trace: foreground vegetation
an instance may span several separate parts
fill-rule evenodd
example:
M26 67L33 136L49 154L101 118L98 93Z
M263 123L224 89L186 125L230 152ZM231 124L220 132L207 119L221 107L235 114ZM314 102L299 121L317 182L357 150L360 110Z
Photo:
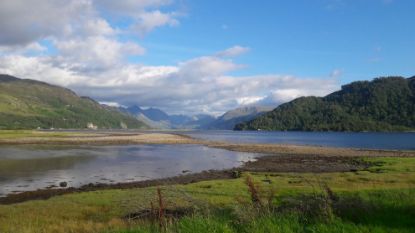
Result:
M241 130L287 130L310 131L413 131L415 128L415 77L406 79L401 77L389 77L387 78L378 78L371 81L360 81L342 86L341 90L333 93L324 97L302 97L281 105L272 111L258 117L254 120L236 125L234 129Z
M367 158L374 165L364 171L336 173L243 173L241 177L236 179L207 181L190 184L122 190L107 190L72 194L54 197L48 200L41 200L9 205L0 205L0 232L113 232L117 233L126 232L415 232L415 158Z

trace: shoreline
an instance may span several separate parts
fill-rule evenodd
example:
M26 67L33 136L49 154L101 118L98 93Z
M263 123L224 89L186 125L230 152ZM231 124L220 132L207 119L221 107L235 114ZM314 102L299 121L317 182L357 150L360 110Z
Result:
M358 157L366 156L371 157L415 157L415 150L400 150L378 149L352 148L305 145L283 144L238 143L219 141L211 141L194 138L190 136L172 132L89 132L66 133L58 136L48 135L54 132L34 131L34 135L27 135L14 138L0 138L0 146L5 145L66 145L70 146L93 145L101 146L108 145L148 144L192 144L203 145L209 147L235 151L252 153L286 155L305 155L309 154L314 155L335 156Z
M0 205L6 205L19 203L34 200L46 200L53 197L67 194L114 189L128 189L172 185L184 185L203 181L233 179L239 178L242 172L251 172L255 173L259 172L280 173L316 173L339 172L355 172L369 168L373 164L349 157L332 157L313 155L300 155L296 156L288 155L282 155L278 156L272 155L264 155L256 158L256 161L245 162L242 166L229 169L219 170L211 170L194 173L184 174L170 177L131 182L107 183L90 183L79 187L57 188L46 188L30 191L26 191L18 193L11 193L4 197L0 197Z
M89 133L84 134L82 133L70 133L54 137L48 135L48 133L40 132L31 137L31 135L14 138L4 138L0 139L0 145L29 145L33 144L44 145L113 145L136 144L199 144L198 140L182 135L167 133Z
M361 158L380 157L415 157L415 151L385 150L376 150L311 146L286 145L282 144L247 144L207 141L191 138L190 136L171 133L109 133L101 134L68 135L60 137L31 137L12 139L0 139L0 145L32 145L36 144L43 145L114 145L137 144L195 144L215 148L233 151L261 154L255 161L245 162L242 166L223 170L212 170L158 179L130 182L123 182L114 184L102 183L89 184L78 187L73 187L53 189L42 189L9 194L4 197L0 197L0 204L11 204L34 200L44 200L55 196L73 193L85 192L109 189L126 189L179 184L186 184L210 180L235 178L235 173L245 172L300 173L354 172L368 168L373 165L365 161Z

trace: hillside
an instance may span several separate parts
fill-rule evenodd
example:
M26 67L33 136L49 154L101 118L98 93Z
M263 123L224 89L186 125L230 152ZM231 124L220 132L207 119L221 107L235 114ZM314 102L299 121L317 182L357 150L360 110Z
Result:
M142 114L151 120L156 121L168 121L169 119L169 118L168 114L159 109L155 108L153 108L143 109L135 105L126 109L126 111L134 115L137 115Z
M216 119L213 116L205 114L201 114L190 116L180 114L174 115L170 115L163 111L159 109L151 107L151 108L144 109L138 106L134 105L127 108L119 107L120 111L127 113L134 116L139 120L144 122L153 128L164 129L197 129L202 128Z
M73 91L60 87L37 81L25 79L20 79L7 75L0 75L0 129L11 129L60 128L86 128L89 122L100 128L147 128L145 124L127 114L122 113L114 108L102 105L90 98L77 96Z
M236 124L251 120L252 119L273 109L272 107L256 106L245 106L247 107L243 107L228 111L217 119L206 126L205 127L205 128L210 129L224 129L229 130L233 129Z
M383 78L377 78L372 81L361 81L355 82L342 86L341 90L328 95L324 97L302 97L281 105L272 111L248 122L242 123L235 126L235 130L287 130L310 131L407 131L415 129L415 77L406 79L401 77L385 77Z

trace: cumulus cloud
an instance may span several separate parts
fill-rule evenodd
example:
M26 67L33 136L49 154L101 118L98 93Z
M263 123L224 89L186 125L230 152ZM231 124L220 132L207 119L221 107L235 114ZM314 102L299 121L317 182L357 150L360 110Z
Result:
M55 36L62 36L71 31L71 27L75 24L79 23L82 15L88 15L92 14L92 11L90 2L85 0L78 1L70 0L57 1L47 0L24 1L20 0L2 0L0 4L0 30L1 28L0 41L0 45L25 45L35 41L52 35Z
M132 26L133 31L134 31L141 35L144 35L151 31L155 28L166 25L172 26L176 26L180 23L179 22L176 18L175 20L175 14L171 13L172 14L164 13L161 12L157 10L155 11L142 13L137 16L137 23Z
M36 79L68 87L75 90L81 95L86 95L94 97L99 101L114 103L127 106L135 104L143 106L153 106L161 108L171 113L182 113L193 114L203 112L217 115L241 105L254 104L270 105L274 106L301 96L312 95L324 95L338 88L338 84L336 80L329 78L316 79L312 78L302 78L284 75L246 76L237 77L226 74L234 69L239 65L214 57L204 57L196 58L180 63L175 66L149 66L128 64L103 72L92 75L85 73L81 75L65 67L57 67L46 58L27 58L23 56L0 57L0 73L8 73L20 77Z
M185 113L189 114L204 113L220 114L228 110L242 105L257 104L277 105L303 95L324 95L338 88L336 78L303 78L286 75L277 75L233 76L232 72L244 68L244 65L237 63L232 59L249 51L249 48L237 45L213 54L189 59L170 66L153 66L131 63L127 60L131 56L142 56L147 51L134 40L127 40L124 35L146 34L158 27L179 25L178 14L173 11L163 11L163 7L172 4L172 0L126 0L122 1L102 0L64 0L60 1L46 0L23 1L19 0L2 0L0 5L0 72L23 78L34 79L70 88L80 95L86 95L113 106L125 106L134 105L159 107L171 113ZM120 19L128 24L117 27L102 15L111 15L113 20Z
M91 71L92 70L103 70L111 68L119 64L126 56L133 55L144 55L145 49L135 43L129 42L124 42L122 43L116 40L107 38L102 36L91 36L83 39L74 39L55 42L55 46L60 51L59 56L56 57L56 61L63 65L75 70Z
M122 19L127 19L133 22L129 28L134 32L142 36L146 34L156 28L167 25L171 26L175 26L179 24L177 17L181 15L180 13L174 11L172 12L163 12L158 9L153 8L160 8L160 7L172 4L172 0L126 0L122 1L104 0L95 0L94 3L96 7L104 12L112 14Z

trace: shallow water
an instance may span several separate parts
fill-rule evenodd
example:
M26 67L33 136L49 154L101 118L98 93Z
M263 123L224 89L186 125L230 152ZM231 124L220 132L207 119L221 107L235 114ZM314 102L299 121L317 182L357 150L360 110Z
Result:
M306 132L258 131L223 131L208 130L204 131L195 131L181 132L192 137L207 140L220 141L224 141L236 143L262 143L266 144L273 143L285 144L308 145L354 148L381 149L415 150L415 133L392 133L370 132L355 133L351 132Z
M106 183L129 182L168 177L190 172L198 172L213 169L224 169L239 166L244 162L253 160L256 155L248 153L234 152L220 149L210 148L199 145L119 145L115 146L71 147L57 146L12 146L0 147L0 197L15 192L19 192L57 186L63 181L67 182L69 187L77 187L91 183Z

